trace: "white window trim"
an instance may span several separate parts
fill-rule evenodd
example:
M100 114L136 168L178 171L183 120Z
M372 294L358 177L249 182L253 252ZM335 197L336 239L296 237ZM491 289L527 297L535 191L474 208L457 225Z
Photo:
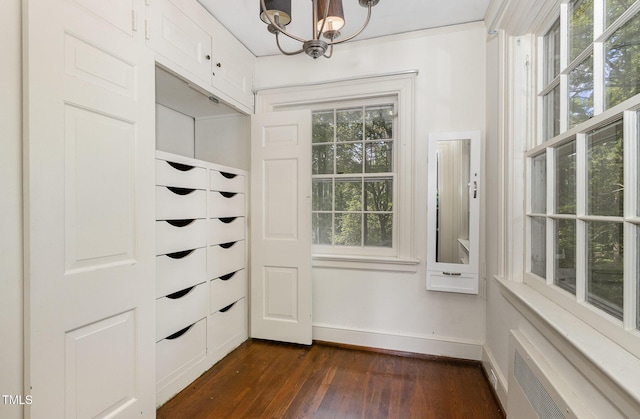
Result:
M306 104L314 104L393 96L397 98L397 134L396 138L398 190L394 204L397 210L397 224L393 227L397 236L396 252L394 256L355 255L344 256L329 254L313 254L313 267L334 267L357 269L370 269L405 272L416 272L419 262L415 255L414 219L415 215L414 152L414 95L415 73L408 73L371 78L366 78L301 86L278 88L260 91L256 98L256 113L267 112L302 107Z

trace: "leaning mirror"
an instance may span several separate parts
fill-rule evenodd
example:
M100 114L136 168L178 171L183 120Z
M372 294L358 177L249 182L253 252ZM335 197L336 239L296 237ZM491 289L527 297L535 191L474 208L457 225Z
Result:
M476 294L478 289L478 261L480 154L480 133L469 132L429 134L428 202L427 289L433 290Z

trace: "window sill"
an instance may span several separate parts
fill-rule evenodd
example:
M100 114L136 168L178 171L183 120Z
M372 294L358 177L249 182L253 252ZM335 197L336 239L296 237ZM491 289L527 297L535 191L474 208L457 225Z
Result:
M321 254L314 254L312 257L312 267L317 268L334 268L347 269L366 270L415 273L420 260L411 258L378 257L370 256L339 255Z
M580 371L629 417L640 417L640 387L637 382L640 375L640 360L620 346L597 331L560 306L525 284L495 277L496 281L499 285L503 296L526 318Z

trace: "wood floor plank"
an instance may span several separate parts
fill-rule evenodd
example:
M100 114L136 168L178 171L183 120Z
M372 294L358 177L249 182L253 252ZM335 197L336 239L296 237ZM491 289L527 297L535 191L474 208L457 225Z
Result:
M157 411L158 419L255 418L476 418L488 419L503 417L479 364L433 360L316 344L309 347L256 340L248 340Z

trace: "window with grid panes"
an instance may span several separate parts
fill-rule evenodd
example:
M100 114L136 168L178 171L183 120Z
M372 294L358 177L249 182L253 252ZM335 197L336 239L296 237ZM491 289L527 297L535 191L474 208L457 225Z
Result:
M358 105L316 110L312 114L312 240L314 245L339 251L350 250L354 253L366 253L366 249L392 249L394 244L394 230L395 148L395 103L382 103Z
M617 321L627 330L640 330L640 193L638 163L640 154L640 1L610 0L576 0L562 3L557 18L541 38L539 89L540 123L540 145L528 151L527 262L528 279L542 283L563 293L578 304Z

